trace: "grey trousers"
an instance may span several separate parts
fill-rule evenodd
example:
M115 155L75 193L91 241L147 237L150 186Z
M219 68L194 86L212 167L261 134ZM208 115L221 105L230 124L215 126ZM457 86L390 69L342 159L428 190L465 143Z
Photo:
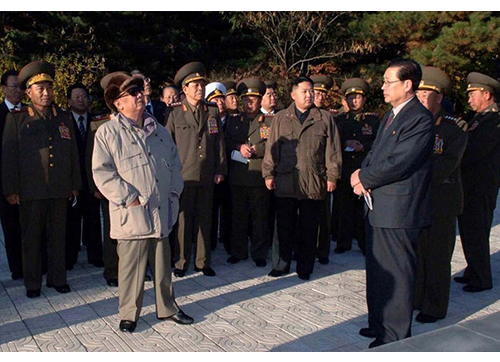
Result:
M175 301L172 283L171 270L171 253L168 238L158 239L118 240L117 246L117 250L119 258L118 268L119 292L119 314L121 320L137 321L140 315L143 302L144 287L146 268L148 261L154 274L154 281L156 308L157 318L165 318L173 315L179 311L179 309Z

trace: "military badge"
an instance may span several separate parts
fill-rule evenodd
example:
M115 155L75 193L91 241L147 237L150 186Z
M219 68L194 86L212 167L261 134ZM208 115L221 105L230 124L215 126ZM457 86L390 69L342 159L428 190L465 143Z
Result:
M260 130L260 138L263 139L268 139L270 134L270 127L264 124L260 127L259 132Z
M362 128L362 134L365 135L372 135L373 133L372 127L370 126L369 126L366 122Z
M210 116L207 121L208 123L208 128L209 134L218 134L218 129L217 120L212 116Z
M469 129L469 131L473 131L478 127L479 121L476 120L471 126Z
M59 130L61 138L66 139L71 139L70 131L68 127L62 122L61 122L59 126Z
M443 152L444 140L441 138L439 138L439 134L436 134L435 139L435 141L433 149L433 153L436 154L442 154Z

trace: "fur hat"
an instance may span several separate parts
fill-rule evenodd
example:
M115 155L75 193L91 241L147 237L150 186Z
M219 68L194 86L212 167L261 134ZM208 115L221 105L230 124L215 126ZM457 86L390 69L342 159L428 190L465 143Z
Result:
M143 79L140 77L132 76L125 72L121 71L111 73L102 78L100 84L104 91L104 98L107 105L113 112L117 112L114 102L120 95L127 90L134 87L143 87L144 83Z

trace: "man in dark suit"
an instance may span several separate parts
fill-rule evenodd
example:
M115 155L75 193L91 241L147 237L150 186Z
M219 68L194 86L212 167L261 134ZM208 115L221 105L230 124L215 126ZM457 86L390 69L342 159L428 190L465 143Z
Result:
M493 285L490 260L490 252L489 239L500 182L500 119L499 108L495 98L500 94L500 82L484 74L473 72L467 76L469 102L470 106L476 113L468 124L468 139L466 149L463 156L461 166L464 195L464 208L463 213L458 219L460 236L467 263L463 276L454 278L457 282L466 284L462 290L469 292L480 292L491 289Z
M87 261L97 267L104 267L103 260L100 214L100 201L90 192L85 164L85 157L90 126L92 116L87 112L88 106L88 91L83 84L77 83L70 86L67 90L67 95L68 103L75 133L78 150L82 180L82 190L80 191L75 206L71 202L68 207L66 241L66 269L72 270L77 261L80 242L87 247Z
M3 189L0 181L0 219L5 241L6 252L11 276L14 281L23 277L22 265L21 227L19 217L19 208L18 204L10 205L3 196ZM18 71L11 70L4 73L1 78L1 87L5 97L0 106L0 141L3 134L7 115L11 112L21 109L23 105L21 102L24 94L18 82ZM2 148L0 142L0 158ZM1 162L0 164L0 180L1 178Z
M369 329L363 328L360 334L373 336L377 339L370 344L370 348L385 344L411 336L411 327L417 258L417 245L421 229L431 224L432 210L430 187L432 172L431 157L434 139L433 116L416 98L415 93L419 86L422 74L421 67L414 60L399 59L391 62L384 75L383 90L385 101L393 106L392 110L385 115L371 150L363 161L361 168L355 171L351 177L351 184L356 194L372 200L372 209L368 211L368 220L371 227L367 236L366 255L366 278Z

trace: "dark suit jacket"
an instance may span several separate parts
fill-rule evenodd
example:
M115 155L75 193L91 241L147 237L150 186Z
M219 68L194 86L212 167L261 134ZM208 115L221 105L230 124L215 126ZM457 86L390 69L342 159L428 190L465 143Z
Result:
M432 176L432 168L431 157L435 134L432 114L414 97L397 115L387 129L385 129L389 113L384 117L371 150L363 162L359 176L364 189L372 189L373 210L368 212L368 220L373 227L386 228L420 228L431 224L432 210L430 187Z
M153 114L152 114L155 118L161 125L165 126L167 121L166 116L166 111L167 107L165 103L159 100L151 100L151 102L153 109Z

